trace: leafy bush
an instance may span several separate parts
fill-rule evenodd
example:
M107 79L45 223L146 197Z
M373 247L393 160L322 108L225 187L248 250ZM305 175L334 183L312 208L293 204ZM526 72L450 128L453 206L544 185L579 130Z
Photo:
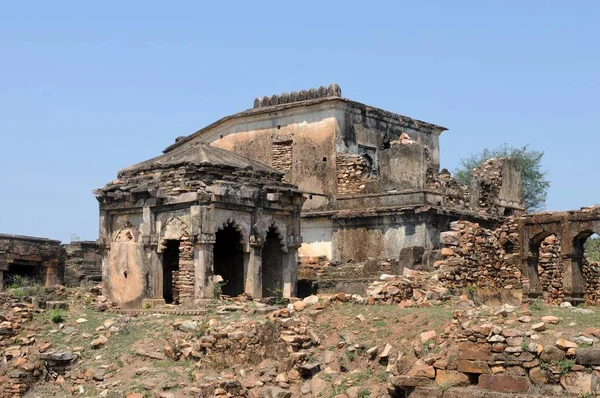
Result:
M65 318L63 311L59 309L54 309L50 311L50 318L53 323L60 323L64 322Z
M585 255L589 262L600 262L600 238L596 236L597 237L591 237L587 239L584 245Z

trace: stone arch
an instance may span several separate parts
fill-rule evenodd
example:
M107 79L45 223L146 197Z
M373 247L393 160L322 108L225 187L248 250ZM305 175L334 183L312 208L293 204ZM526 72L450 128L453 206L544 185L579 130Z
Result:
M126 227L120 229L114 233L113 242L130 243L134 243L139 241L140 237L140 232L137 228L131 227Z
M233 217L229 217L224 221L218 224L215 232L221 231L225 228L230 227L234 228L240 235L240 243L244 249L244 251L247 251L248 241L248 234L245 228Z
M189 237L189 230L187 225L180 217L174 216L170 218L162 229L161 234L161 242L169 240L183 240L181 239Z
M266 219L264 219L256 223L253 229L255 234L262 237L264 242L266 239L267 235L272 228L274 230L280 243L281 249L284 253L288 253L287 240L287 227L283 224L273 217Z
M527 254L525 258L527 266L526 273L529 283L529 297L538 297L543 295L542 286L540 279L540 275L538 267L539 263L540 246L545 239L550 236L553 235L557 236L557 234L551 231L544 230L537 233L526 242L527 245L525 250Z

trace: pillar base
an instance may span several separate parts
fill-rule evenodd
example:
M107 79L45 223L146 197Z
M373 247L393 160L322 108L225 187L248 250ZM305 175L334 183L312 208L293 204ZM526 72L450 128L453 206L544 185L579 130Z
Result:
M164 299L165 298L161 298L149 299L147 298L142 300L142 307L143 309L148 308L153 308L163 306L167 305Z

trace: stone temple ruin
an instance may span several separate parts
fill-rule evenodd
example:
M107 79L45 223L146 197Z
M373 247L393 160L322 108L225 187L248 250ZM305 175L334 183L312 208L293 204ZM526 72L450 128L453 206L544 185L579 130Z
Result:
M439 136L445 128L364 105L341 97L339 85L256 99L252 109L226 117L186 137L180 137L158 157L121 170L117 180L96 191L101 210L100 243L104 251L103 278L108 294L121 305L137 306L145 299L164 300L168 303L179 302L182 298L211 298L216 281L213 275L224 281L223 292L230 295L247 294L259 298L279 292L285 297L296 295L297 253L304 259L322 257L335 262L364 261L370 258L395 258L403 248L419 247L430 251L439 248L439 236L454 220L463 219L495 225L507 216L523 213L522 187L518 168L512 161L500 158L477 169L474 186L469 189L455 182L446 171L439 172Z
M296 295L297 250L301 243L300 228L300 211L304 198L294 185L284 182L282 173L263 164L231 152L199 142L194 142L167 152L160 156L120 170L118 179L95 191L100 205L100 244L104 251L102 271L106 295L124 307L139 307L144 299L157 303L177 303L196 298L211 298L220 285L224 294L235 296L245 293L254 297L279 295L290 297Z
M230 296L242 294L257 298L272 296L302 296L319 289L363 294L365 287L382 272L402 275L404 268L436 271L444 286L461 289L477 287L479 292L502 301L518 302L538 297L550 302L568 301L594 303L598 302L598 271L583 255L583 242L594 233L600 232L598 207L569 212L524 214L519 166L513 159L490 159L474 169L470 187L457 183L446 169L439 170L439 135L447 129L342 98L340 86L334 85L255 99L253 108L223 118L186 137L179 137L159 156L119 171L118 179L95 191L100 207L100 238L98 242L76 242L61 246L59 241L5 235L0 241L0 264L5 280L13 275L31 275L42 283L74 286L102 281L107 295L122 307L140 307L145 299L151 303L179 303L213 296L217 291Z

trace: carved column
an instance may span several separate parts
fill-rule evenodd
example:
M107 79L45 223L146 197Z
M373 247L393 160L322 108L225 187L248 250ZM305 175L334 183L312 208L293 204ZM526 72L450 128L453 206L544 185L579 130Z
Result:
M250 235L250 257L248 262L248 266L245 283L245 292L255 298L262 298L262 247L264 244L264 237L257 235Z
M213 253L215 241L215 234L199 234L198 239L194 246L194 294L195 298L212 298L213 288L213 279L212 281L214 266L213 257Z

